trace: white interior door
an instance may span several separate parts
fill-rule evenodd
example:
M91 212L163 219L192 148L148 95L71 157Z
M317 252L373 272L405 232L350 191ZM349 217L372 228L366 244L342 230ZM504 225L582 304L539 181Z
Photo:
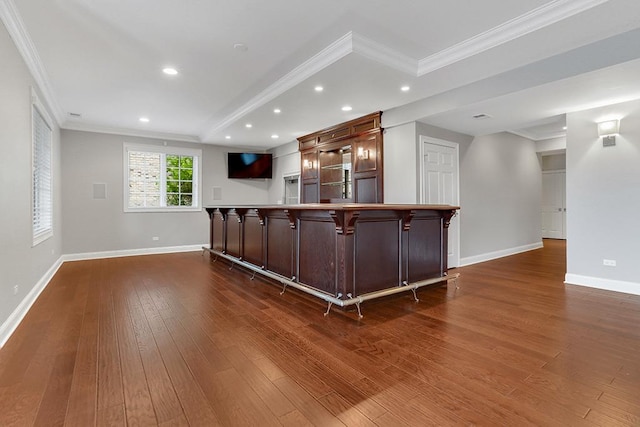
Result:
M420 136L422 161L421 168L421 203L430 204L436 204L459 205L459 165L458 144L436 139ZM448 233L448 264L450 268L459 266L459 242L460 238L459 231L459 218L457 214L451 221Z
M566 239L566 196L565 192L566 182L566 171L544 171L542 177L542 205L541 210L542 238Z

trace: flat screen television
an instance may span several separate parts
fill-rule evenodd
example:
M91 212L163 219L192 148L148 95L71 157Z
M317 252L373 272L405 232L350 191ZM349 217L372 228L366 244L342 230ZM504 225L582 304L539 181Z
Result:
M253 178L272 178L272 154L266 153L228 153L228 178L238 178L242 179Z

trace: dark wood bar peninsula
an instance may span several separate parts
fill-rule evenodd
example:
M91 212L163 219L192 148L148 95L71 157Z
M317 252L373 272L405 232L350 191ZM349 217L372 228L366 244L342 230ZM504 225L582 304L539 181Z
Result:
M212 253L277 281L284 285L294 287L322 299L328 303L327 314L333 304L341 306L356 305L360 314L360 304L366 300L404 291L415 290L420 287L440 283L449 279L447 264L447 234L449 221L459 207L442 205L332 204L302 204L297 205L245 206L215 206L206 208L210 218L210 248L204 248Z

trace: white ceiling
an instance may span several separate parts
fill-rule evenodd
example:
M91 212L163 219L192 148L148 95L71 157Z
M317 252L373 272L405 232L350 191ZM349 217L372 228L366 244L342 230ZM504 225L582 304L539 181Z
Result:
M385 128L416 120L474 136L508 130L536 140L562 135L564 113L640 96L640 3L636 0L485 0L481 2L470 0L327 0L312 2L293 0L176 1L172 0L0 0L0 16L17 44L62 127L246 147L269 148L294 140L298 136L382 109ZM180 70L177 76L165 76L160 70L169 65ZM470 118L481 112L492 118L479 120ZM233 48L236 43L246 44L246 52ZM314 91L316 84L325 87L321 94ZM412 87L407 93L399 90L404 84ZM345 104L354 108L349 112L340 111ZM140 123L141 116L149 117L150 123Z

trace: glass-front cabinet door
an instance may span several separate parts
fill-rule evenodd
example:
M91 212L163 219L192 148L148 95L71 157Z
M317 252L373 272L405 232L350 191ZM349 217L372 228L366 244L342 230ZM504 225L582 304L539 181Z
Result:
M325 203L337 203L350 202L352 199L352 178L351 174L352 168L352 152L350 144L333 150L320 151L319 155L320 171L320 202Z

